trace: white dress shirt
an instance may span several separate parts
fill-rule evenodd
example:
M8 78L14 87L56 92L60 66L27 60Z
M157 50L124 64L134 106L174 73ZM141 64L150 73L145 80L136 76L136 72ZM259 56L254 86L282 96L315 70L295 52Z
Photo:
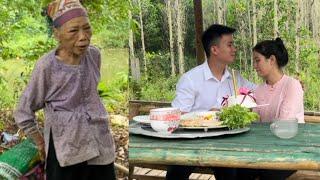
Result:
M201 111L205 111L209 110L213 108L220 109L223 97L230 96L234 94L232 77L227 67L220 81L213 75L208 64L206 60L204 63L194 68L182 75L182 77L180 78L176 87L176 96L171 105L178 108L183 112ZM252 83L245 79L237 72L236 74L237 80L238 88L245 87L254 90L256 85Z

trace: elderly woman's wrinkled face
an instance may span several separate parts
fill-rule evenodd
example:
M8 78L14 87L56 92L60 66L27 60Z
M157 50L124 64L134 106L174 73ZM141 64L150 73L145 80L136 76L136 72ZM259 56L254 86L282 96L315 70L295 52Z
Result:
M76 17L67 22L57 29L55 29L55 36L59 43L59 49L62 49L73 55L78 56L79 56L83 55L86 51L90 43L90 41L92 34L91 25L90 27L89 19L86 17Z

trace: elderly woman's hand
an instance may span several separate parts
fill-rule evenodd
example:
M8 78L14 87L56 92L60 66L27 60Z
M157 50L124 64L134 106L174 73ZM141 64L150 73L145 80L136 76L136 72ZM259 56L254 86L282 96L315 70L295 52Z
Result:
M45 144L43 143L39 144L37 144L38 151L40 160L43 162L44 162L46 158L45 149Z
M33 139L33 140L37 147L39 155L40 160L43 162L44 162L46 157L45 150L45 145L43 136L39 133L41 132L36 132L38 133L34 133L29 136Z

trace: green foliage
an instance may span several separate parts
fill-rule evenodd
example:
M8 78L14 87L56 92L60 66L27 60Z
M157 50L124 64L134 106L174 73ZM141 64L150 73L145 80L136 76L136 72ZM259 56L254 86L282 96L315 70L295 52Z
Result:
M128 10L131 8L129 0L107 0L109 1L101 0L84 0L84 5L88 11L89 17L93 26L93 31L101 40L101 45L104 47L120 47L122 48L127 46L128 38L128 32L130 27L129 22Z
M113 113L122 113L127 112L128 91L128 74L123 72L118 72L120 73L117 73L115 77L116 77L111 83L107 84L104 82L100 82L98 86L98 91L99 95L103 100L107 108L107 111Z
M7 108L0 108L0 132L1 132L5 131L11 133L11 128L9 131L8 127L13 126L13 121L12 123L13 115L13 111L11 109ZM15 131L14 133L16 133Z
M141 92L141 99L145 100L164 101L172 101L174 97L175 93L175 88L177 80L175 77L167 78L160 77L152 81L145 82L145 86L142 87Z
M0 130L1 132L4 131L5 127L5 122L2 120L0 120Z
M42 38L41 41L39 35L46 34L45 19L41 16L41 12L42 8L38 1L33 0L27 1L19 0L15 1L3 0L0 3L1 12L0 10L0 48L1 56L3 59L19 57L35 59L40 55L36 53L41 53L51 47L49 42L49 48L46 40ZM38 48L45 49L42 51L38 49Z
M47 35L38 35L31 39L27 36L24 35L26 34L21 34L14 36L16 40L11 40L4 44L3 48L2 57L6 59L15 58L20 58L30 60L37 60L39 57L48 52L48 51L56 46L56 42L52 39L47 37Z
M14 108L15 104L20 96L30 77L34 63L35 62L22 61L8 60L4 62L0 62L0 95L1 93L0 100L0 109L10 108Z
M143 21L146 22L150 22L148 23L144 23L144 38L149 40L145 42L146 50L149 51L154 51L168 47L166 42L164 40L168 39L167 26L165 19L165 16L162 15L162 11L165 6L161 3L154 3L156 4L149 3L142 1ZM138 35L137 39L141 38Z
M128 34L127 30L124 30L127 28L127 24L120 24L119 22L119 26L115 29L120 29L118 30L114 30L114 28L109 28L96 33L93 37L92 41L93 41L97 44L99 44L100 48L122 48L127 46L128 39L127 38ZM121 29L118 28L123 28Z
M147 76L152 78L152 77L156 78L159 77L163 77L170 76L171 72L170 65L169 67L170 63L169 53L162 54L164 53L160 52L156 53L154 52L147 52L146 55L148 72L147 70Z
M249 125L254 121L258 120L259 119L259 115L255 112L249 112L251 111L247 108L243 107L240 105L234 105L234 106L223 108L221 112L219 114L219 120L222 121L222 125L226 125L229 129L234 129L241 128L245 127Z

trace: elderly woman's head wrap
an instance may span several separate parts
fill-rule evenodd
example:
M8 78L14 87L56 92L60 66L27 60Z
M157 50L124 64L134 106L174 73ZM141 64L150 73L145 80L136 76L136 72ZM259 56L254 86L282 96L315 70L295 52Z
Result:
M55 0L49 4L46 10L48 16L49 16L52 21L52 23L53 27L57 28L62 26L65 23L74 18L82 16L88 17L86 10L85 9L78 0Z

